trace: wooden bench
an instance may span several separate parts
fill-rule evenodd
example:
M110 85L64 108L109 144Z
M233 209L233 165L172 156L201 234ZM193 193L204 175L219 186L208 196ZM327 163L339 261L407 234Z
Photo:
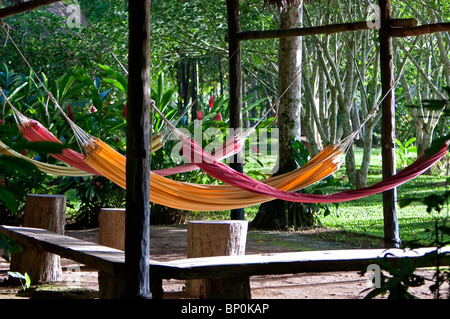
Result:
M366 270L368 265L384 262L396 264L406 259L414 261L417 267L434 266L433 261L428 258L430 253L436 252L436 248L420 248L412 250L392 249L361 249L295 252L291 253L263 254L237 256L190 258L166 262L150 261L150 272L151 290L153 298L163 298L162 279L192 279L233 278L239 276L244 276L316 272L351 271L357 271ZM125 266L125 252L115 249L41 229L9 226L0 226L0 232L24 246L28 246L40 249L97 269L102 273L120 282L124 276ZM450 246L441 250L441 265L450 265ZM118 298L118 296L106 291L99 279L100 296L104 298Z

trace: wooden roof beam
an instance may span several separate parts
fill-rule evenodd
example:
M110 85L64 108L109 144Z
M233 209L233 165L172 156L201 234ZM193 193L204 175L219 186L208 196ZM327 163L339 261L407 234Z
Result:
M295 28L291 29L258 31L245 31L238 33L239 39L243 41L247 40L262 39L267 39L297 36L305 36L321 34L330 34L342 32L358 31L370 29L373 29L367 21L359 21L361 22L356 22L310 27ZM416 18L411 18L407 19L391 19L391 27L394 28L408 29L417 26L418 22ZM228 35L226 39L228 42Z
M450 23L435 23L437 24L432 24L417 26L410 27L392 28L391 32L391 36L394 37L399 37L418 36L433 33L450 31Z
M11 16L36 9L44 6L52 4L58 2L60 2L60 0L31 0L31 1L20 3L16 5L3 8L0 9L0 18L3 18Z

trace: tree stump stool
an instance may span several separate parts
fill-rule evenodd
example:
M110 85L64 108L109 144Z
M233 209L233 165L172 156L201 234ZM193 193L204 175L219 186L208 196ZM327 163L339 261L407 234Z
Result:
M66 215L66 196L62 195L36 195L28 194L26 200L24 214L24 227L42 228L60 234L64 234L65 221ZM23 274L27 273L32 283L56 282L62 280L62 270L59 256L37 249L24 246L22 252L12 255L11 258L10 270Z
M98 244L125 251L125 220L126 212L125 208L102 208L99 214L99 235ZM98 271L99 295L101 299L120 299L125 290L125 283L123 278L114 277L103 271Z
M245 255L246 242L247 238L248 222L237 220L223 220L219 221L191 221L188 223L187 238L187 258L221 256ZM250 290L249 277L239 278L188 280L186 286L186 291L190 297L202 299L250 299Z
M125 251L124 245L125 245L125 208L102 208L99 214L99 233L98 244Z

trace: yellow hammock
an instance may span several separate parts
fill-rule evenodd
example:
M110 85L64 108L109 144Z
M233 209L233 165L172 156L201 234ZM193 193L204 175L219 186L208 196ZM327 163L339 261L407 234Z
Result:
M94 174L92 174L76 168L67 166L56 165L40 162L29 158L15 151L9 147L0 140L0 154L7 156L19 158L27 161L33 164L41 171L52 175L65 176L81 177L82 176L90 176Z
M205 185L176 181L158 175L150 171L150 201L159 204L176 209L198 211L216 211L234 209L256 205L274 199L273 197L265 196L252 193L230 185ZM325 178L339 169L341 161L340 157L343 153L348 143L327 146L317 155L302 167L291 172L261 181L279 190L290 191L297 191ZM85 163L87 164L118 185L126 190L126 157L116 151L101 140L91 137L85 145Z

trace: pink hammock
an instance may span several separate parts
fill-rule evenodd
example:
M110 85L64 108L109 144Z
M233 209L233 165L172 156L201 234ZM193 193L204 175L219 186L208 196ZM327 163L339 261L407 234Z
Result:
M205 152L193 139L184 137L180 134L183 145L183 150L190 150L190 154L183 154L189 157L193 164L188 165L195 165L210 175L228 184L256 194L267 196L293 202L312 203L331 203L348 201L357 199L382 192L396 187L420 175L446 155L449 143L448 139L442 143L438 151L432 154L426 153L409 166L399 172L395 175L385 179L380 182L368 187L325 195L320 195L295 193L279 190L236 171L225 164L219 162L211 155ZM21 132L28 141L47 141L60 143L59 140L37 121L29 120L19 127ZM65 149L61 155L57 154L51 154L56 158L79 169L96 174L101 176L102 175L83 162L83 155L70 149Z
M24 138L31 142L50 142L61 143L56 137L37 121L29 119L21 118L21 125L19 125L19 129ZM102 175L93 169L83 161L84 157L82 154L68 148L64 148L61 154L49 154L59 160L74 167L87 172L101 176Z
M292 202L311 203L332 203L343 202L357 199L382 192L396 187L422 174L438 161L446 155L450 140L444 141L436 153L429 154L427 152L419 158L412 164L394 175L368 187L335 193L326 195L320 195L295 193L279 190L236 171L225 164L215 161L213 157L207 153L192 139L183 138L183 142L185 146L184 150L191 150L190 158L193 163L195 159L204 159L200 162L195 164L208 174L226 183L250 192ZM183 154L186 156L190 154Z
M22 115L20 118L20 122L19 129L24 138L31 142L50 142L61 143L58 139L39 122L28 118ZM67 164L84 171L100 176L103 176L84 162L84 156L80 153L68 148L64 148L61 154L49 154L53 157ZM215 159L219 160L234 154L239 151L246 134L232 141L231 139L224 144L223 154L215 154ZM196 164L188 163L180 166L165 169L155 170L153 172L161 176L167 176L192 171L200 168Z
M237 136L233 136L228 139L217 151L211 154L216 161L220 161L233 155L240 151L245 141L246 137L248 137L252 131L250 128L245 134L240 134ZM155 170L151 171L161 176L168 176L188 172L199 169L199 167L194 163L187 163L182 165L174 167Z

